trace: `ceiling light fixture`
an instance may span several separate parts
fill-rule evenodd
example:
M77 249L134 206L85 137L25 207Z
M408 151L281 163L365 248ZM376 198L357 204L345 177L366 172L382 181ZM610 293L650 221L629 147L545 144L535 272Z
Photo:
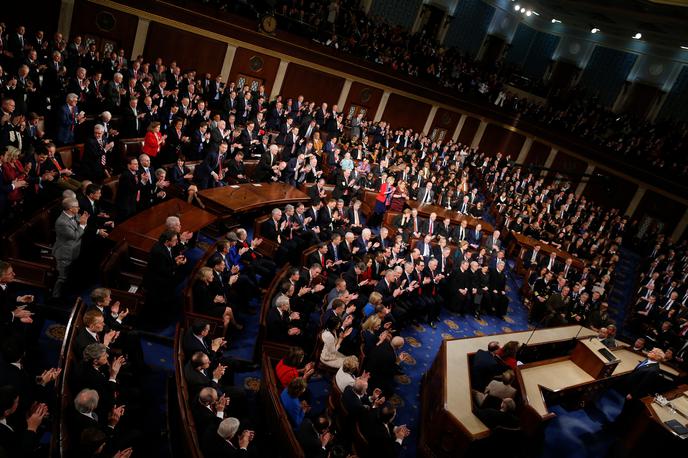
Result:
M527 15L525 16L530 16L532 15L532 11L531 10L527 10L525 14Z
M516 4L514 8L514 10L518 12L520 9L521 8L519 4Z
M526 10L525 7L521 7L520 10L521 13L525 13Z
M592 28L591 31L592 34L596 34L596 33L600 32L600 29L595 27L596 28Z
M554 18L550 21L553 23L561 23L561 21L557 19L554 19Z
M680 45L681 49L688 50L688 46L681 46Z
M633 37L634 39L638 39L638 40L642 38L642 34L638 32L639 33L636 33Z

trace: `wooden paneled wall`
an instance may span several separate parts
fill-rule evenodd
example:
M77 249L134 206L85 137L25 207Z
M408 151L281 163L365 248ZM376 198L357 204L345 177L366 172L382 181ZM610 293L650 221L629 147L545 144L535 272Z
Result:
M160 56L166 64L174 60L183 69L194 69L202 75L207 72L215 75L220 73L226 51L226 43L185 31L177 29L155 22L151 22L149 27L144 50L144 58L151 62Z
M447 132L445 139L451 139L458 124L461 116L459 113L442 108L439 108L432 122L430 130L427 134L431 134L434 129L445 129Z
M372 119L380 103L383 93L381 89L368 86L359 82L355 81L352 84L344 107L339 108L346 114L352 104L366 108L368 111L367 119Z
M264 82L266 93L269 94L272 88L279 68L280 59L239 47L236 51L228 79L228 82L236 82L239 74L262 79Z
M548 145L535 141L531 146L529 151L526 157L525 164L528 165L532 165L540 167L544 166L551 149Z
M88 34L100 38L114 41L118 48L124 48L127 59L131 54L137 29L138 19L136 16L125 13L92 3L85 0L78 0L75 5L72 19L71 32L72 36L79 34L83 37ZM101 20L103 24L112 24L112 30L107 30L99 26ZM59 3L57 0L44 3ZM34 3L26 2L25 3L35 5ZM46 36L47 40L53 37ZM109 20L114 18L114 23ZM44 12L41 14L48 14Z
M313 101L317 104L323 102L327 102L330 106L337 103L341 91L344 84L343 78L322 72L297 64L290 64L287 68L282 87L280 91L284 98L294 98L300 95L304 96L305 101Z
M415 101L397 94L391 94L382 117L382 119L390 123L393 128L411 128L420 132L423 128L431 109L430 105Z
M473 139L480 123L479 119L471 117L467 117L462 128L458 138L458 142L470 146Z
M479 148L489 154L494 155L500 152L505 156L510 155L512 160L515 160L521 149L525 140L524 136L516 132L511 131L495 124L489 124L486 128L480 143Z
M641 200L635 213L636 218L645 215L662 220L665 224L670 234L673 229L685 213L686 207L672 200L666 198L650 190L648 190Z

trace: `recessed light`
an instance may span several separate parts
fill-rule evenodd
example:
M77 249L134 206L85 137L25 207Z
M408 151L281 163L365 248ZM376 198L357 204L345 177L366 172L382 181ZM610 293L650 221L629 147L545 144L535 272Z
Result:
M514 8L515 11L519 11L521 7L520 6L519 4L516 4Z
M595 34L601 31L600 30L599 28L592 28L591 31L592 34Z
M681 49L688 50L688 46L681 46L680 45Z
M525 14L527 15L525 16L530 16L532 15L532 11L531 10L527 10Z
M642 34L641 33L637 33L632 37L635 39L640 39L642 38Z
M550 21L553 23L561 23L561 21L557 19L554 19L554 18Z
M521 7L520 10L521 13L525 13L526 10L525 7Z

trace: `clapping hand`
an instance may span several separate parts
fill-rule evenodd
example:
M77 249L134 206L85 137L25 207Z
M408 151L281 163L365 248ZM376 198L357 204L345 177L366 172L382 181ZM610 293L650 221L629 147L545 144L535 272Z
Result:
M211 341L211 348L214 352L218 351L221 347L225 345L226 343L225 339L221 338L216 338Z
M122 415L124 415L125 411L125 406L123 405L121 406L114 406L108 416L108 424L113 427L117 425L119 422Z
M29 414L26 419L27 426L27 430L31 431L36 432L43 420L49 413L47 404L41 403L34 403L29 412Z
M112 457L114 458L130 458L133 452L133 448L129 447L129 448L119 451Z

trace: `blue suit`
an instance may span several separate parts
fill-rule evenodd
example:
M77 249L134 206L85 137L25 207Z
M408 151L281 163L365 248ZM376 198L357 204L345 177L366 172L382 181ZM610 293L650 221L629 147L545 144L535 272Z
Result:
M65 145L74 143L74 132L78 124L78 123L76 118L80 110L75 105L73 115L70 111L69 106L66 104L61 106L58 113L57 121L58 129L56 135L56 139L59 144Z

